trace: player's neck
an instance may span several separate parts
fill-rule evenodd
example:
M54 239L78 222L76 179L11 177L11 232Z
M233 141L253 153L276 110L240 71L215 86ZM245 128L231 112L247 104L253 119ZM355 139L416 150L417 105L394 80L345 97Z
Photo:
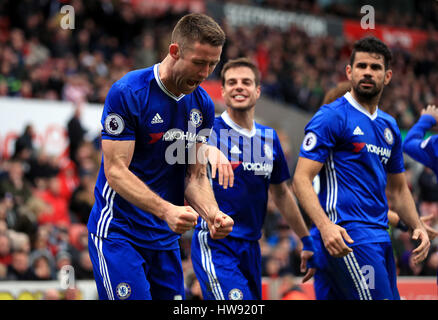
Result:
M354 90L351 90L351 94L354 99L365 109L371 114L371 115L375 113L380 99L381 93L370 99L364 99L357 95Z
M250 131L253 129L254 121L254 112L255 108L254 107L249 109L243 110L234 109L229 107L228 106L227 111L228 115L230 116L231 120L242 128L246 129Z
M170 71L172 67L171 63L172 63L170 58L168 55L160 64L158 67L158 75L162 83L165 87L165 88L178 98L181 94L182 93L178 90L174 84L174 80L170 77L172 73Z

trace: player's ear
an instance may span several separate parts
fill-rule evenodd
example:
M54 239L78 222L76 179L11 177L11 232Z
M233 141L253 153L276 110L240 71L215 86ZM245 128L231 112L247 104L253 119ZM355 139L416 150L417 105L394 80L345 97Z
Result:
M169 53L172 58L176 60L178 60L180 58L181 54L179 45L176 43L171 43L169 46Z
M352 79L352 68L350 64L349 63L346 67L346 73L347 79L351 81Z
M390 82L392 78L392 71L393 70L389 69L385 71L384 85L388 85Z

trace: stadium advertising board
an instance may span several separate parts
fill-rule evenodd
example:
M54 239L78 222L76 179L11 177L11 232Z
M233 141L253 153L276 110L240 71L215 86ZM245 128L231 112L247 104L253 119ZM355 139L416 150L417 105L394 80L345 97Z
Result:
M27 124L32 124L35 130L34 144L37 149L43 147L48 154L55 156L59 156L63 154L68 146L68 138L66 134L66 127L68 122L74 113L74 108L73 104L69 102L28 99L0 98L0 117L4 120L0 129L0 155L7 158L14 152L14 142L17 137L23 133L24 129ZM82 126L87 130L87 135L92 139L101 132L100 121L102 110L102 106L98 105L84 104L80 117Z

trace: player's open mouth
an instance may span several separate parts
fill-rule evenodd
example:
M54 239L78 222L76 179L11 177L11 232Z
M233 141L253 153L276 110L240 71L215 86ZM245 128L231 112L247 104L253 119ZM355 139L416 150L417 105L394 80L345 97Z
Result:
M190 86L198 86L200 83L200 81L191 80L187 80L187 82L189 85Z

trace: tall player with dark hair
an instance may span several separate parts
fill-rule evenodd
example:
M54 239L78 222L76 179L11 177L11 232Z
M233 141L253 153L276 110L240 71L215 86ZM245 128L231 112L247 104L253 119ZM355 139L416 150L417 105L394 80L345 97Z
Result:
M225 38L224 32L214 20L203 14L190 14L181 18L174 29L168 54L162 62L151 67L130 72L112 86L106 98L102 118L102 142L103 158L95 189L95 203L88 222L89 238L89 250L100 299L184 299L184 283L178 239L181 234L193 228L199 215L207 221L208 229L213 238L223 238L232 230L233 220L220 211L207 178L205 161L188 161L188 154L195 148L195 155L206 141L213 124L214 106L211 99L199 84L210 75L219 61ZM185 197L190 206L183 206Z
M315 290L317 299L400 299L396 283L396 271L391 242L388 232L388 205L385 191L387 187L393 209L412 230L412 238L418 241L418 245L412 252L415 264L426 258L430 245L429 239L423 224L420 220L404 174L401 136L395 120L377 107L384 88L391 81L392 71L389 67L391 53L384 43L374 37L366 37L355 43L349 64L346 68L346 75L351 84L352 90L336 101L321 107L305 128L305 135L295 173L293 185L300 204L316 225L311 232L315 242L318 267L315 277ZM320 194L316 195L311 182L320 173Z

